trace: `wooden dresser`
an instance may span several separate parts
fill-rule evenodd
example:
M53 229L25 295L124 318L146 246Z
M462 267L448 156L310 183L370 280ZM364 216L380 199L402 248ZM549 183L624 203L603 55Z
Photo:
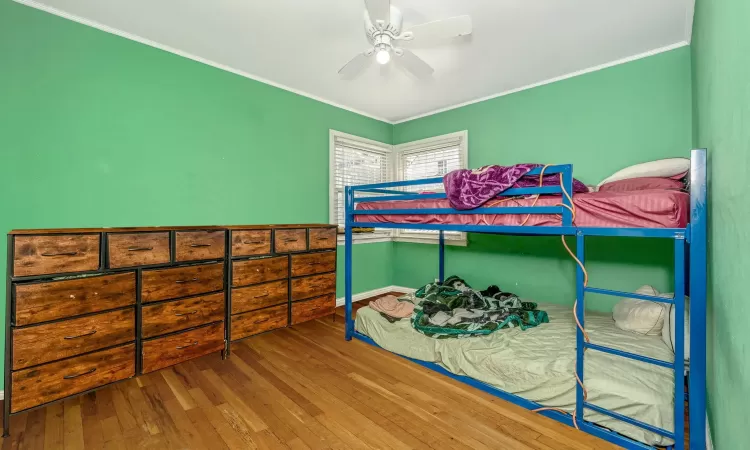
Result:
M4 436L8 433L9 416L141 374L160 369L217 351L228 358L232 341L335 313L336 265L336 227L328 225L251 225L237 226L25 230L12 231L8 236L8 272L7 287Z

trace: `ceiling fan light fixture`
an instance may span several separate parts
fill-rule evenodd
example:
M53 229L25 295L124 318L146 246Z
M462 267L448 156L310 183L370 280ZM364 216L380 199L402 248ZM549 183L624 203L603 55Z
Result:
M377 51L376 56L376 60L379 64L383 65L388 63L390 61L391 57L390 52L384 49L382 49Z

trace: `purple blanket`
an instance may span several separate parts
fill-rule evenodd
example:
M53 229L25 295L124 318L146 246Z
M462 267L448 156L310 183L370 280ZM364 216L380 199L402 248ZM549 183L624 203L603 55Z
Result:
M525 176L530 170L543 166L539 164L518 164L511 166L503 166L491 165L472 170L462 169L450 172L444 176L443 181L447 196L453 208L460 210L467 210L476 208L482 205L505 190L516 187L539 187L539 175ZM543 176L542 186L560 185L560 174L552 174ZM573 186L574 193L588 192L588 188L578 180L574 179Z

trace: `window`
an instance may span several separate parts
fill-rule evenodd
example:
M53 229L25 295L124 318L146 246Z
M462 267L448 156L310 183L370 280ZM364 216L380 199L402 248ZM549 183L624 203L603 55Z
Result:
M344 186L355 185L385 182L391 180L392 154L392 149L390 145L346 134L331 130L330 135L331 185L330 206L330 221L344 227ZM373 233L355 234L354 239L358 241L389 240L393 233L389 230L377 230Z
M396 179L401 180L413 180L417 179L441 177L451 171L467 167L467 159L468 137L467 132L464 131L394 146ZM436 242L438 231L416 230L396 230L395 237L397 241L416 242ZM430 185L408 186L405 190L416 191L445 192L442 182ZM455 244L466 245L466 233L454 232L444 232L445 239Z
M394 146L330 130L330 221L344 227L344 186L366 184L400 180L410 180L440 177L453 170L467 167L468 133L464 131ZM376 229L374 233L354 234L355 242L389 240L394 238L398 241L408 242L437 243L438 232L426 230L404 230ZM444 232L447 244L466 245L466 233ZM431 185L423 185L403 188L409 191L423 191L444 192L442 182ZM367 196L374 196L379 194L368 193Z

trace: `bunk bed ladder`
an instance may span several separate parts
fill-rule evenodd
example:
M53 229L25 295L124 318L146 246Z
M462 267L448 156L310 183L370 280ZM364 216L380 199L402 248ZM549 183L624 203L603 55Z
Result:
M588 409L674 440L676 449L684 449L684 358L680 355L684 355L684 320L675 320L675 357L673 362L656 359L584 341L583 332L579 329L577 335L577 369L579 376L583 382L583 367L584 349L592 350L672 369L674 373L675 386L674 399L674 433L593 404L583 400L583 388L578 384L576 411L577 416L583 418L583 408ZM666 298L584 286L582 270L579 266L577 272L578 301L576 312L583 327L584 325L584 296L586 292L619 297L627 297L673 305L676 318L684 318L685 306L685 269L685 236L676 236L674 240L674 279L675 293L673 298ZM578 257L583 263L583 243L584 233L580 231L577 236L578 248Z

